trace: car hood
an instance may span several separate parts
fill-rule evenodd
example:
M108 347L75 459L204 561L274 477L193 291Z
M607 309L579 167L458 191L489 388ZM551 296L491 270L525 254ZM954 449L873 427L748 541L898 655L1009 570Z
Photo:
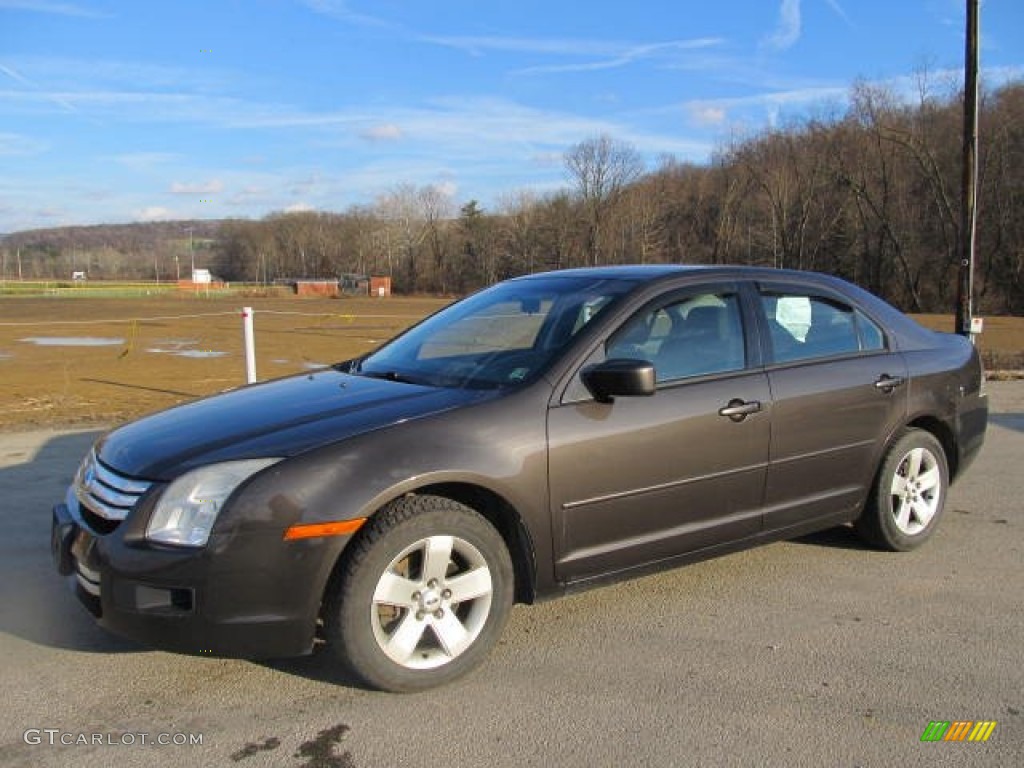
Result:
M284 457L407 420L427 416L494 396L493 392L429 387L351 375L331 369L289 377L234 390L150 415L112 431L96 447L101 462L126 475L153 480L168 480L193 467L214 462L261 457Z

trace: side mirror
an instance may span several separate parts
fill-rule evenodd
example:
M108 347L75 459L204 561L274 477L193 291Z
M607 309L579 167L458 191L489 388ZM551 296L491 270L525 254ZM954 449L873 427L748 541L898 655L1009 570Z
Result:
M614 358L586 368L580 373L584 384L598 402L611 403L615 397L650 396L656 392L656 378L653 364L643 360Z

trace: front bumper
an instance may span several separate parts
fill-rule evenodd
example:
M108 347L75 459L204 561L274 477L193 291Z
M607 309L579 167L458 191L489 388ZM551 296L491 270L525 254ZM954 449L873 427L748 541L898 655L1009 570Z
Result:
M98 534L83 521L72 495L53 508L51 547L56 570L71 578L79 599L105 629L148 646L182 653L241 658L272 658L308 654L313 648L322 591L344 542L338 538L287 542L272 532L212 536L208 545L198 550L158 547L132 537L127 521L107 536Z

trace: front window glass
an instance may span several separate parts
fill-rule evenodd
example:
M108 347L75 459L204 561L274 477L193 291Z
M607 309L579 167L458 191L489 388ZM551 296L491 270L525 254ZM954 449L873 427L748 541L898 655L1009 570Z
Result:
M552 276L511 281L497 285L446 308L363 360L353 372L357 374L432 386L478 388L496 388L516 385L532 379L545 370L562 350L588 325L634 285L629 281L566 276Z
M627 358L645 360L654 363L657 382L738 370L745 368L745 351L739 303L736 295L729 293L707 293L691 296L670 304L643 311L632 318L609 341L606 348L606 358Z

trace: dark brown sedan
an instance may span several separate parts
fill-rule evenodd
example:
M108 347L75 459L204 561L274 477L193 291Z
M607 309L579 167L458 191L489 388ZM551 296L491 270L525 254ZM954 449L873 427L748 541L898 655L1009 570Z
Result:
M308 654L321 634L338 660L368 685L394 691L418 690L450 681L478 664L498 639L511 605L847 523L876 547L911 550L932 535L941 517L949 483L964 471L983 443L988 412L978 354L965 338L928 331L880 300L841 280L817 274L732 267L649 266L565 271L509 280L450 306L368 356L316 373L271 381L158 413L115 430L97 442L53 516L55 561L103 626L151 645L185 652L254 657Z

